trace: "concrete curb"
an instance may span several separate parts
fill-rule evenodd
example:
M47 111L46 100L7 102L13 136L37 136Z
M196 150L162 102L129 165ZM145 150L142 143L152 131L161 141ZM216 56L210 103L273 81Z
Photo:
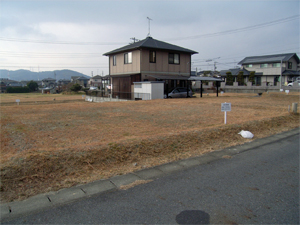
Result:
M116 190L122 186L130 184L138 180L142 180L155 179L169 174L175 172L196 166L209 163L220 159L224 156L232 156L255 148L264 145L295 135L299 135L299 127L290 131L281 133L265 138L255 140L242 145L234 146L218 151L211 152L197 157L191 158L169 163L123 175L112 177L105 180L101 180L86 184L60 190L56 192L51 192L34 196L23 201L6 203L0 205L1 220L8 220L22 215L26 215L52 207L72 202L84 198L110 191Z

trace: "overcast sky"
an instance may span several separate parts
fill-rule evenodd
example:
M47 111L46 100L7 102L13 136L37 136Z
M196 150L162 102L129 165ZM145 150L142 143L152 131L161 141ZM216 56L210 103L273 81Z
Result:
M216 62L217 70L233 68L245 57L250 56L284 53L299 53L299 19L300 9L299 0L286 0L278 1L264 0L256 1L252 0L246 1L215 1L189 0L173 1L169 0L149 1L140 0L130 1L101 0L81 1L68 0L64 1L46 0L33 1L23 0L0 0L0 69L7 69L11 70L26 69L33 71L50 71L64 69L70 69L89 75L108 74L108 57L103 56L104 53L126 45L131 42L130 38L134 38L141 40L147 37L148 31L148 17L152 19L150 23L150 33L153 38L173 44L199 52L192 56L192 70L213 70L213 63Z

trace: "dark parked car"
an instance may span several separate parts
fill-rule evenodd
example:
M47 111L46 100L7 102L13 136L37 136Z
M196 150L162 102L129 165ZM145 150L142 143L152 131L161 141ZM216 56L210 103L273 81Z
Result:
M168 98L182 98L187 97L187 88L183 87L178 87L174 88L171 92L168 93ZM192 97L193 93L190 88L189 90L189 97ZM165 95L165 98L167 98L167 95Z

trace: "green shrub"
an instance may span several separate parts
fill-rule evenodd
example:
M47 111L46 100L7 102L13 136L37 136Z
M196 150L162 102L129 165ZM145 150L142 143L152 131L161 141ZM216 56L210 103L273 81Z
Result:
M231 72L227 72L226 75L226 85L233 85L233 77Z
M74 84L70 89L72 91L76 92L80 91L82 87L78 84Z
M7 89L7 93L29 93L30 91L29 87L8 87Z
M38 84L36 83L37 82L31 81L27 83L27 86L30 90L31 91L33 92L38 90Z

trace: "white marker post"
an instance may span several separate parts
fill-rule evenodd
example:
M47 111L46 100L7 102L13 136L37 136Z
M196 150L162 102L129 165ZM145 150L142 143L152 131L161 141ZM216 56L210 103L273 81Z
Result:
M224 111L224 124L228 123L227 122L227 111L231 111L231 103L228 103L224 102L226 103L221 103L221 111Z
M16 99L17 105L19 105L20 99Z

